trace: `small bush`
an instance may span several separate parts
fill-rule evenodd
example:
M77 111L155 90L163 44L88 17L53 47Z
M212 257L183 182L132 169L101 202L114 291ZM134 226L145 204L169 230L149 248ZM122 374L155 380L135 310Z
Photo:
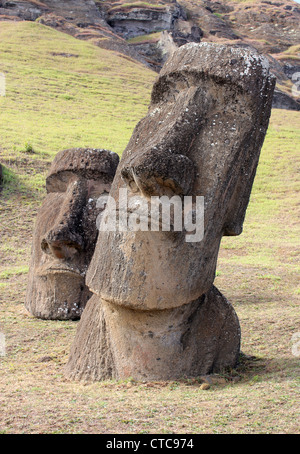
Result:
M31 143L27 142L26 142L24 146L24 151L27 153L34 153L34 149Z
M9 169L2 165L2 186L8 185L12 183L16 183L17 182L17 178L15 174Z

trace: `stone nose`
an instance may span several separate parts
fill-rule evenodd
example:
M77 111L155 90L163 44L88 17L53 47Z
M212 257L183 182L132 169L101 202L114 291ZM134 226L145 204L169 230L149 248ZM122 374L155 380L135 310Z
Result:
M195 170L193 162L186 156L169 152L163 152L159 153L149 153L121 169L121 175L127 186L131 192L140 192L147 197L167 195L167 196L178 195L186 195L191 191L195 177Z
M51 231L42 241L41 246L42 250L47 254L53 255L56 258L64 260L67 259L72 259L74 255L78 253L82 248L82 241L81 236L73 233L71 233L69 229L59 229Z
M84 238L82 222L82 215L83 209L86 203L87 192L85 187L81 184L75 181L65 193L61 208L56 218L53 226L42 239L41 243L41 247L44 253L49 254L59 259L71 259L84 248Z

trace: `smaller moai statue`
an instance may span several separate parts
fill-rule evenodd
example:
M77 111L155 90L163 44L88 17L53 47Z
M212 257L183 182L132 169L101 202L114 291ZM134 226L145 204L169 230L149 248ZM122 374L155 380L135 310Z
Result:
M96 206L99 196L109 193L114 176L120 159L116 153L103 149L81 148L72 148L60 152L56 155L46 179L46 186L47 194L37 215L33 237L29 275L25 306L30 313L37 318L63 320L80 318L87 301L91 294L85 282L86 271L90 262L96 243L98 232L96 223L101 207Z

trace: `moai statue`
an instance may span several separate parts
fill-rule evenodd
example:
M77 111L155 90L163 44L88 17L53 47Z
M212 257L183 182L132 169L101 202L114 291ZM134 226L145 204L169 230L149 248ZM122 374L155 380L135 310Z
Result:
M115 206L110 211L108 203L103 217L96 247L87 275L87 284L93 295L87 305L79 324L65 371L70 379L99 380L132 377L138 380L164 380L197 376L216 372L227 366L233 367L237 364L240 348L240 328L237 316L232 306L213 285L220 242L223 235L240 235L259 158L269 120L275 80L270 74L267 59L243 48L208 43L198 44L192 43L178 48L162 69L153 87L151 102L147 116L138 123L124 152L110 191L110 199L115 201ZM128 217L132 225L134 211L140 199L149 202L151 212L153 200L176 197L182 202L183 216L189 209L197 222L184 224L184 228L154 231L146 228L127 229L122 220L115 232L107 226L113 213L123 218L124 193L127 197ZM204 218L201 230L201 204L197 205L198 199L203 201ZM184 201L192 201L191 210Z
M85 275L95 247L98 233L96 222L97 217L102 208L97 205L98 196L109 193L119 160L118 154L102 149L74 148L61 151L56 155L46 179L47 196L38 212L33 238L29 276L25 306L30 313L38 318L63 320L80 318L82 312L91 294L85 283Z

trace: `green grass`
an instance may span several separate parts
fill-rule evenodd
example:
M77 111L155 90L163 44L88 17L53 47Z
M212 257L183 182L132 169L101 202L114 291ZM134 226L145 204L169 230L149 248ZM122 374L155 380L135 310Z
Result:
M127 42L130 44L145 43L143 42L151 41L155 42L159 39L161 32L155 32L150 34L137 36L133 38L128 39Z
M2 165L2 185L5 189L4 188L4 192L8 186L13 186L17 184L17 177L12 170L9 169Z
M23 22L13 23L1 22L0 35L0 71L6 75L6 97L0 97L0 147L5 150L7 156L15 156L34 150L35 158L44 154L52 158L60 150L68 147L85 146L107 148L120 154L129 140L132 130L138 119L144 115L149 101L149 91L156 74L139 64L123 58L119 54L107 51L37 23ZM67 58L62 54L71 54L75 56Z
M140 1L134 1L134 0L130 2L127 1L123 2L118 2L118 4L114 6L111 7L109 11L111 11L128 8L133 8L138 7L142 8L161 9L165 9L167 5L164 5L154 2L153 3Z
M0 96L0 162L3 168L3 186L0 197L1 240L0 245L0 280L18 274L18 267L24 253L24 245L15 238L14 229L18 229L20 235L30 237L33 225L32 219L45 190L45 177L50 164L56 153L63 149L71 147L83 147L106 148L121 154L127 144L136 123L146 112L150 97L150 89L156 74L141 65L123 57L119 54L101 49L95 46L37 23L25 22L1 22L0 33L0 72L5 73L6 85L6 96ZM24 221L29 214L28 223ZM69 59L64 55L72 55Z
M215 12L213 14L217 17L221 19L223 19L223 14Z
M275 54L275 58L278 60L291 60L295 61L295 63L300 61L300 45L295 45L291 46L286 50L278 54Z
M17 276L23 274L27 274L29 270L28 266L17 266L19 267L8 269L8 268L4 271L0 273L0 279L8 279L13 276Z
M222 241L222 247L226 249L238 249L243 252L237 255L233 254L228 256L226 260L239 264L252 264L259 263L271 269L281 264L294 271L298 269L297 260L291 255L283 257L279 252L281 247L289 247L292 255L296 253L296 248L299 241L300 230L296 223L298 210L300 183L296 170L300 166L299 157L300 129L299 124L300 114L291 112L274 109L262 152L245 221L243 234L238 237L224 237Z

